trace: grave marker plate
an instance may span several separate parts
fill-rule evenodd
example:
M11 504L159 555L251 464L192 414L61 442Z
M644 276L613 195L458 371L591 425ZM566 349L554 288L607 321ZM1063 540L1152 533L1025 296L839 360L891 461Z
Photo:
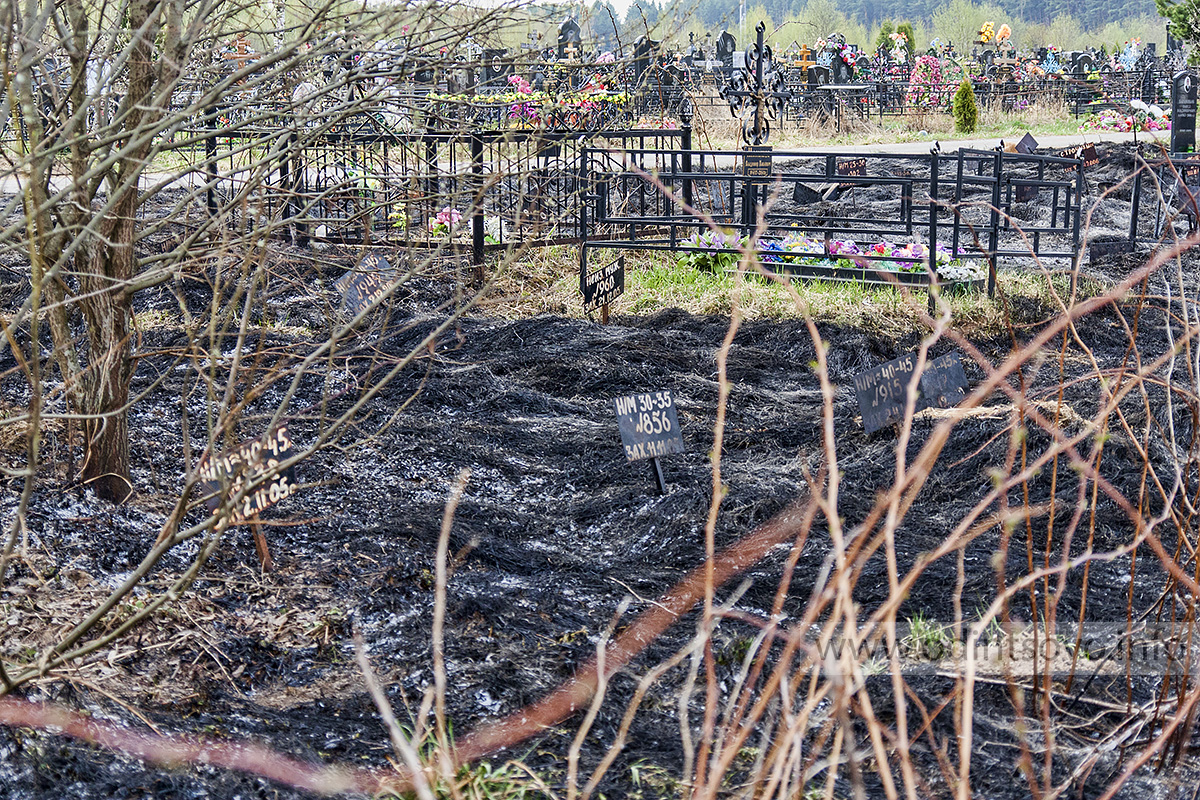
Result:
M1032 154L1037 148L1038 144L1036 140L1028 131L1015 146L1016 152L1022 154Z
M350 271L341 276L334 284L334 288L343 296L342 310L352 318L366 309L387 291L391 287L394 277L387 259L373 254L367 254L355 270Z
M1173 76L1171 92L1172 115L1171 122L1171 153L1194 152L1197 106L1197 75L1187 69Z
M685 449L672 396L668 389L651 393L642 393L616 398L615 405L621 439L628 461L632 461L658 457L673 453L683 453Z
M772 177L772 163L771 146L767 145L748 146L743 152L743 160L744 176L755 179L755 183L771 181Z
M944 356L929 361L920 381L921 400L929 407L947 408L955 406L964 399L969 385L958 352L952 352Z
M202 459L198 467L200 489L210 512L215 512L221 505L224 497L235 495L246 485L261 477L294 454L286 423L282 424L262 438L248 441L217 457ZM299 486L293 466L288 466L245 497L239 507L233 509L230 524L238 524L254 517L263 511L298 491ZM227 484L229 495L222 494L222 483Z
M1085 168L1089 169L1099 165L1100 159L1093 143L1081 145L1067 148L1059 152L1058 156L1062 158L1075 159L1081 159ZM1074 164L1063 165L1063 169L1067 172L1072 172L1076 169Z
M867 158L839 159L836 168L837 174L844 177L851 176L860 177L866 175L867 162ZM857 184L851 183L840 183L839 188L846 189L854 187Z
M601 269L584 273L581 277L581 290L583 294L585 310L593 310L610 303L624 293L625 265L623 255Z
M907 398L907 387L913 376L917 359L917 353L909 354L858 374L854 377L856 398L867 434L902 420ZM965 397L968 383L958 354L955 352L927 362L925 371L918 382L914 413L929 407L947 408L955 405Z

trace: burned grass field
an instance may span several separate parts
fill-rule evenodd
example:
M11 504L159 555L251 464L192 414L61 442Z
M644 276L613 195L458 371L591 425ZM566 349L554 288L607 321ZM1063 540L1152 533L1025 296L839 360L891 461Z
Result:
M1190 253L1146 270L1147 252L1086 263L1081 276L1043 274L1027 263L1001 273L1000 293L980 323L974 301L951 299L949 320L925 319L922 291L892 320L874 320L831 305L772 319L670 308L634 313L619 304L608 326L571 314L495 314L514 278L473 308L463 274L438 263L415 267L383 304L321 351L342 319L333 285L358 255L279 246L262 263L198 261L179 281L138 294L131 438L133 497L119 506L100 500L72 474L79 439L65 415L41 422L42 474L23 504L20 477L5 477L0 509L24 519L1 592L5 672L22 675L143 564L164 528L200 525L208 516L202 502L169 519L201 452L258 437L284 420L298 449L322 443L295 465L302 489L260 515L275 567L262 572L248 525L178 541L83 641L116 631L203 561L185 592L121 636L12 692L19 698L53 702L129 731L260 743L303 761L405 773L354 653L357 633L401 726L431 763L446 745L466 751L495 731L501 747L444 778L438 794L679 797L698 781L711 796L1103 796L1192 797L1197 776L1191 634L1194 624L1197 467L1196 261ZM284 783L198 763L156 766L42 730L0 728L0 783L8 797L307 797ZM927 346L928 359L958 352L971 388L959 408L921 410L905 425L865 434L853 389L856 374ZM617 431L614 397L663 390L672 392L687 451L661 460L668 491L660 496L648 462L627 462ZM628 658L603 684L603 702L555 717L527 738L510 719L569 681L597 655ZM6 416L31 404L30 388L9 348L1 358ZM716 571L745 560L704 602L702 577L710 540ZM21 264L5 265L4 305L11 312L22 302ZM1131 155L1113 152L1091 191L1118 184ZM694 592L660 635L642 635L647 618ZM3 440L6 469L24 464L24 436ZM766 281L731 279L739 304ZM261 291L238 294L248 275Z

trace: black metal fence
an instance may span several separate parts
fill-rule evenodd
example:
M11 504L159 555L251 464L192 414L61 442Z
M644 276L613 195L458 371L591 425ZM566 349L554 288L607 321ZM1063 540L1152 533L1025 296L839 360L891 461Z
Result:
M942 274L951 263L979 262L978 273L986 271L988 292L993 291L996 261L1005 257L1076 258L1079 244L1083 163L1080 159L969 150L950 155L841 154L796 152L744 153L634 149L619 154L588 148L584 154L586 202L581 208L581 267L585 272L589 249L659 250L683 253L736 253L753 235L760 260L775 270L808 277L928 285L932 273Z

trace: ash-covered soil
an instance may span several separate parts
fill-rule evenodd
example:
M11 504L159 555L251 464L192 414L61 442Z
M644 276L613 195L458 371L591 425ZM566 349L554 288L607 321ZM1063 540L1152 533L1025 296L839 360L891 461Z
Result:
M183 600L103 654L20 695L55 700L131 726L228 738L253 737L306 760L385 766L392 752L354 660L351 632L358 629L402 723L411 719L431 683L435 556L446 498L462 469L471 473L453 523L446 637L449 717L457 737L542 697L588 659L623 599L636 614L703 561L718 397L717 355L731 320L670 310L610 322L554 316L509 321L474 313L455 323L360 412L353 430L297 467L306 488L263 515L276 569L261 574L248 528L234 528ZM67 475L64 431L50 428L44 445L53 460L30 505L27 560L15 563L3 592L5 659L20 659L99 601L150 549L184 482L184 414L195 453L204 446L206 404L187 361L178 356L184 333L169 326L142 331L134 390L147 392L131 413L135 498L119 508L100 501ZM743 322L729 354L729 398L720 473L727 489L716 531L717 546L733 543L807 491L806 477L823 469L821 399L813 339L802 320ZM302 797L269 781L205 767L157 768L43 733L0 729L0 785L6 798ZM1008 452L1013 404L998 392L959 423L897 536L900 574L936 547L987 493ZM917 348L921 331L894 338L870 330L818 322L833 383L841 516L852 530L894 478L895 433L864 434L854 396L853 375ZM412 280L389 309L368 320L357 335L359 350L327 373L341 382L304 381L288 408L292 437L302 446L322 429L322 391L334 413L348 407L382 364L409 353L446 318L454 276L430 272ZM271 305L275 323L247 345L282 362L328 332L334 281L351 262L350 253L326 253L314 261L294 251L278 268L288 278ZM628 746L600 788L608 796L673 796L669 783L635 783L630 767L653 765L678 778L683 759L677 707L685 670L667 673L635 719ZM1106 371L1126 365L1132 304L1082 318L1065 360L1064 431L1078 434L1099 405L1096 381L1081 341ZM660 497L647 462L627 463L617 434L613 397L662 388L673 392L688 452L662 459L669 491ZM1009 692L1000 682L978 689L973 785L979 797L1025 797ZM1091 563L1087 591L1087 619L1109 623L1156 606L1167 584L1163 567L1142 551L1131 586L1129 554ZM584 775L612 741L640 673L671 655L695 632L696 614L683 618L616 679L583 753ZM999 526L966 547L961 607L969 622L996 597ZM911 590L900 614L952 622L958 567L950 556L932 563ZM519 758L554 784L559 782L578 717L493 759ZM1117 550L1131 542L1132 525L1118 506L1101 496L1090 537L1075 535L1071 554ZM1101 474L1128 497L1136 497L1143 477L1135 443L1114 425L1104 451ZM818 522L800 558L784 613L801 614L831 546L826 527ZM737 609L768 617L788 549L780 547L750 571ZM1171 768L1139 772L1119 796L1181 797L1196 763L1187 755ZM1109 675L1088 682L1085 696L1111 705L1146 701L1162 688L1160 680ZM1044 413L1054 408L1060 386L1057 339L1024 375L1025 392ZM205 308L212 293L200 279L144 293L138 311ZM717 632L718 677L729 686L755 628L731 618ZM1189 442L1195 419L1152 395L1150 421L1139 397L1122 406L1133 428L1173 421L1178 442ZM1095 728L1062 735L1055 758L1055 779L1067 780L1110 720L1096 719ZM854 596L866 615L888 597L887 566L881 551L867 561ZM1163 310L1147 305L1136 322L1143 363L1170 350ZM1114 749L1076 777L1072 791L1092 797L1121 771L1123 754ZM955 681L931 670L909 681L926 708L937 708L955 693ZM1056 310L1027 301L1012 309L1018 343L1032 338ZM275 386L249 406L239 437L255 437L283 391ZM146 585L163 587L197 552L192 542L169 554ZM1060 461L1055 490L1066 515L1079 503L1076 473ZM912 753L935 794L950 794L924 739ZM1010 546L1005 580L1027 574L1026 533L1019 527ZM1119 279L1143 259L1114 257L1091 268L1101 282ZM1072 570L1063 590L1059 614L1078 614L1083 571ZM890 677L869 678L876 715L891 721ZM908 453L915 456L943 414L930 411L917 416ZM1007 333L972 342L995 364L1015 346ZM1053 471L1048 467L1029 482L1031 506L1048 501ZM0 491L4 519L15 510L20 483L9 478ZM1130 155L1115 155L1095 186L1111 185ZM950 712L931 723L938 739L954 741ZM3 383L11 405L28 401L11 373ZM1044 452L1050 439L1030 427L1030 452ZM972 386L984 379L984 369L963 357ZM1172 454L1161 446L1151 456L1164 473ZM19 285L5 283L5 304L19 301ZM700 692L692 699L692 726L702 718ZM15 465L17 450L7 442L2 456ZM956 349L943 339L930 356Z

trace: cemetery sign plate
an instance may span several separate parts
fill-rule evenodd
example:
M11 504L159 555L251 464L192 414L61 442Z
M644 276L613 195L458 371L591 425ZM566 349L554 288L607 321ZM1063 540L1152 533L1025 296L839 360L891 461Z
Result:
M599 270L583 272L581 283L585 310L593 310L610 303L624 293L625 264L623 255Z
M838 161L836 169L838 176L849 176L861 177L866 175L867 158L855 158L853 159L843 159ZM851 183L841 183L838 187L844 189L852 188L857 184Z
M958 352L952 352L946 355L928 362L920 381L921 402L927 407L947 408L955 406L965 398L968 384Z
M905 409L907 387L915 372L916 356L912 353L856 375L854 379L856 397L865 429L868 434L901 420ZM914 410L920 409L920 397Z
M367 254L359 264L357 268L344 274L333 285L343 296L343 310L351 316L356 316L366 309L388 290L393 280L390 266L387 260L374 254Z
M621 439L628 461L659 457L673 453L682 453L685 449L672 396L669 390L650 393L642 393L615 398L615 406Z
M1038 144L1036 140L1028 131L1016 145L1015 149L1017 153L1026 155L1034 153L1037 148Z
M866 432L870 433L902 420L907 400L907 388L914 374L917 358L917 353L910 353L895 360L856 375L854 380L856 397ZM914 412L933 407L945 408L954 406L964 398L968 385L958 353L951 353L928 362L918 384Z
M235 495L246 485L258 479L294 454L286 424L282 424L262 438L243 443L227 453L214 457L204 457L198 466L200 489L205 496L205 501L210 512L215 512L221 505L224 497ZM238 507L233 510L230 523L238 524L254 517L261 512L298 491L298 482L292 465L260 484L253 492L245 496ZM223 484L228 488L228 495L222 493Z

